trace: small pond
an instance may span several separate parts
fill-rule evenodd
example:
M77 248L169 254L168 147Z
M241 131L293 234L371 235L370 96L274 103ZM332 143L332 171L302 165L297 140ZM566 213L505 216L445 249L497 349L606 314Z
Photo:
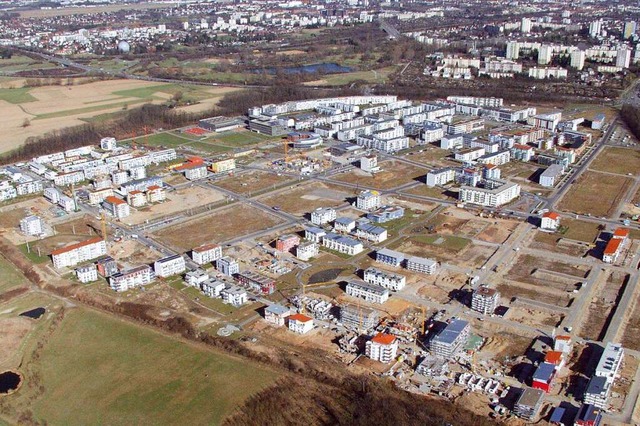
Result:
M22 379L19 373L11 371L6 371L0 374L0 394L6 394L10 393L16 389L17 389Z
M34 319L38 319L44 314L46 310L42 307L38 307L24 312L19 315Z

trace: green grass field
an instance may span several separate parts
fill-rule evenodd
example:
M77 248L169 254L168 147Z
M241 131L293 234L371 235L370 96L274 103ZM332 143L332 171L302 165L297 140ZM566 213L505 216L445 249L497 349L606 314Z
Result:
M271 136L248 131L236 132L231 131L229 132L225 132L211 136L205 141L217 143L231 147L240 147L252 145L267 141L280 140L280 136L275 138Z
M471 242L468 239L451 235L422 235L412 237L411 240L421 243L425 244L432 245L454 251L460 251L464 249ZM443 240L442 242L436 243L439 240Z
M48 253L43 252L39 253L41 254L39 257L37 250L33 246L33 244L30 245L30 250L27 250L27 246L26 243L19 246L20 251L33 263L38 264L46 262L50 260Z
M32 89L27 87L28 88L4 88L0 89L0 100L3 100L9 103L16 104L26 103L38 100L28 92Z
M190 143L190 141L186 139L170 133L160 133L151 135L146 138L140 138L139 141L146 141L149 145L154 146L158 146L175 147L186 144Z
M99 313L78 308L68 311L62 323L46 344L40 357L32 368L39 373L45 392L34 401L26 401L29 392L17 392L16 398L23 398L21 404L27 404L37 419L52 424L78 425L95 424L181 424L187 419L189 424L218 424L249 396L274 382L276 373L246 361L197 347L182 341L177 341L156 332Z
M88 113L111 109L116 108L124 108L125 106L129 107L148 102L150 99L140 99L142 100L130 101L123 101L106 104L87 107L68 110L57 111L55 112L37 115L34 119L36 120L40 119L44 119L64 117L68 116Z
M323 77L327 85L343 85L360 80L373 83L383 83L398 67L392 66L376 70L368 71L358 71L347 73L327 75Z
M196 150L202 151L214 154L219 153L223 153L228 152L233 150L233 148L228 147L220 145L215 145L210 143L202 142L192 142L185 145L188 147L192 147Z
M11 289L28 283L27 279L9 262L5 258L0 256L0 292L4 292Z

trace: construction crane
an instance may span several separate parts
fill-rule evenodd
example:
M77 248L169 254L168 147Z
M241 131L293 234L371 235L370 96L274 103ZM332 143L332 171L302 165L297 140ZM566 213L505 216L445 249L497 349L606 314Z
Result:
M101 229L101 235L104 241L107 242L107 225L106 216L104 212L104 211L100 213Z

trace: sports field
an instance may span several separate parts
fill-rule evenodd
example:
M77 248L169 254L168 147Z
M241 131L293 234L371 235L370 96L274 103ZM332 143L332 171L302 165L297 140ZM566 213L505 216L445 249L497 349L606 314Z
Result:
M34 389L29 387L31 374L27 373L23 389L5 400L12 406L15 415L28 406L36 420L50 424L80 425L93 424L181 424L188 418L190 424L218 424L251 395L274 382L276 373L255 364L182 341L176 341L152 330L113 318L104 314L79 308L72 308L66 312L65 318L45 343L36 362L27 356L25 361L38 376L43 393L33 399ZM4 417L12 424L16 419Z

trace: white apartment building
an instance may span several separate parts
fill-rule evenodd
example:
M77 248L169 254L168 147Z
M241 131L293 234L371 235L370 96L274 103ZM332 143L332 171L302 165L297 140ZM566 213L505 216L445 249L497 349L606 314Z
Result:
M414 256L408 258L406 265L407 270L413 271L417 272L431 275L436 273L438 266L438 262L432 259L424 258Z
M290 331L300 334L305 334L311 331L314 327L314 322L312 318L299 313L292 315L288 318L288 327Z
M331 250L337 251L341 253L347 254L352 256L361 253L364 249L363 245L360 241L344 236L332 233L328 233L323 237L322 241L322 245L327 248Z
M92 282L98 280L98 274L96 266L93 264L89 265L83 266L76 268L76 275L78 280L82 283L87 283Z
M41 218L37 216L31 215L33 216L28 216L20 220L20 229L24 234L32 236L35 235L39 235L44 233L43 228L43 222Z
M570 53L570 66L575 69L579 71L583 69L585 64L586 54L584 51L580 50L576 50Z
M130 208L126 201L123 200L114 196L109 196L104 199L102 204L106 211L114 217L120 219L121 219L130 215Z
M360 167L364 172L374 173L380 170L380 168L378 165L378 156L371 154L370 155L366 155L360 158Z
M356 202L356 207L361 210L373 210L378 209L381 205L381 198L379 192L374 190L365 190L360 193L357 197Z
M296 257L301 260L307 261L319 254L319 247L317 243L313 242L303 242L296 247Z
M373 267L369 267L364 272L364 281L370 284L379 286L394 291L400 291L406 286L406 277L403 275L387 272Z
M486 315L493 314L499 303L500 297L500 293L496 290L483 285L473 291L472 297L471 308L476 311Z
M427 186L431 187L440 186L444 185L455 180L456 172L455 168L442 168L429 171L426 176L426 182Z
M200 283L200 288L205 295L211 298L215 298L222 297L222 291L225 289L226 285L225 283L212 278ZM240 301L240 306L244 303L241 299ZM246 295L246 291L244 294Z
M629 68L631 61L631 56L632 50L625 46L622 46L618 51L616 57L616 67L619 67L624 69Z
M556 79L567 78L568 72L566 69L558 67L554 67L540 68L534 67L529 69L528 74L529 77L537 79L555 78Z
M468 186L461 186L459 194L459 200L463 202L489 207L497 207L508 203L517 198L520 194L520 185L513 183L502 181L495 181L504 183L502 185L492 188L483 188Z
M619 344L608 342L601 356L595 370L595 376L606 378L608 381L612 382L618 375L624 356L624 348Z
M175 255L166 257L158 260L154 262L154 272L156 276L161 277L167 277L183 273L186 269L185 260L182 255Z
M131 206L136 208L145 206L147 203L147 198L146 194L141 191L135 190L128 193L126 197L127 199L127 203Z
M277 326L281 326L285 325L287 317L291 316L291 312L290 308L277 304L272 304L265 307L264 312L264 316L266 321Z
M224 275L231 276L240 273L238 261L228 256L224 256L216 260L216 269Z
M198 288L201 288L201 284L205 282L210 279L209 275L205 270L201 269L196 269L185 274L185 282L190 286Z
M356 229L356 220L348 217L338 217L334 222L334 231L336 232L349 233Z
M106 187L108 188L97 189L93 191L88 191L89 197L89 204L94 205L100 204L106 197L113 196L115 191L110 187Z
M327 207L321 207L311 212L311 222L316 225L321 225L326 224L336 219L336 213L335 209Z
M227 285L220 293L220 294L224 303L229 304L235 307L239 307L247 303L248 299L248 295L246 290L238 286L234 285Z
M222 247L216 244L206 244L192 249L192 258L194 262L200 265L213 262L217 260L222 257Z
M325 237L326 233L323 229L315 227L305 228L305 239L315 243L321 243L323 238Z
M481 147L474 148L468 148L457 151L454 155L455 160L466 163L470 163L485 155L485 149Z
M109 279L109 286L115 291L119 292L142 286L151 283L155 278L153 270L149 265L143 265L131 269L115 273Z
M115 150L117 146L117 142L115 138L111 137L105 137L100 140L100 148L105 151L111 151Z
M166 192L164 188L156 185L150 185L147 189L146 195L149 203L154 203L161 202L166 200Z
M44 193L43 194L45 198L46 199L53 204L57 204L59 202L60 198L61 195L59 190L53 187L49 187L44 189Z
M349 281L346 287L346 292L349 296L361 298L370 303L377 303L381 304L386 302L389 298L390 294L388 289L378 285L374 285L363 282Z
M364 224L359 224L356 229L356 237L375 243L379 243L385 241L388 237L387 229L367 223Z
M201 165L197 166L191 167L184 169L184 175L186 179L191 180L204 179L207 175L207 167L204 165Z
M384 363L391 363L396 357L398 346L398 342L395 336L383 333L379 333L365 344L365 355L372 360Z
M95 237L88 240L54 250L51 254L54 267L58 269L59 268L73 266L86 261L97 258L106 254L107 250L105 240L99 237Z

